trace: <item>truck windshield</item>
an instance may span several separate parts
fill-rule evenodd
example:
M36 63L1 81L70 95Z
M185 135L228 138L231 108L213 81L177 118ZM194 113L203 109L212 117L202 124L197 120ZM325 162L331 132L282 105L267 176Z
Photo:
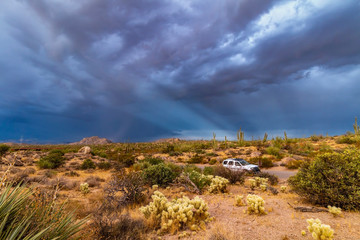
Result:
M241 159L237 161L241 163L241 165L245 166L246 165L250 165L248 162L242 159Z

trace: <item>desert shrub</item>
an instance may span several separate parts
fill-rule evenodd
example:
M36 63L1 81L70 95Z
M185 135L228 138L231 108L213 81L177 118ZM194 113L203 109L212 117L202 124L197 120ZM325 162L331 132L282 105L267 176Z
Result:
M159 191L155 191L152 197L153 201L148 205L139 209L144 214L145 218L150 219L150 222L154 224L154 227L159 228L158 233L167 232L173 233L179 230L187 228L191 230L196 231L201 229L206 230L206 223L212 220L208 212L208 207L204 200L198 197L198 196L191 200L187 197L178 198L170 201Z
M315 134L310 136L311 141L316 142L324 138L322 135L317 135Z
M156 185L165 186L173 182L176 177L176 175L170 167L164 164L159 164L157 165L153 165L143 171L144 177L147 182L151 185Z
M336 140L336 143L341 144L352 144L356 143L356 141L352 136L344 135L342 136Z
M279 147L275 147L271 146L265 149L265 150L267 154L272 155L279 159L282 157L281 152L280 154L280 149Z
M96 167L95 163L90 159L85 159L81 165L80 164L80 169L84 170L89 169L95 169Z
M213 177L214 176L210 175L211 182L209 188L209 192L212 193L222 193L227 192L227 187L230 181L225 178L217 176Z
M75 177L79 177L81 175L75 171L71 171L69 172L64 173L65 176Z
M111 169L112 166L110 162L106 161L102 161L98 163L97 166L98 168L103 170L107 170Z
M195 155L191 157L188 161L188 163L194 164L198 163L202 163L204 158L202 155L196 154Z
M265 172L261 172L256 175L261 178L265 178L268 179L269 183L272 185L277 185L279 181L279 179L276 175Z
M287 167L285 168L292 169L296 169L300 168L303 163L304 165L304 161L302 160L291 160L287 162L285 166Z
M307 227L313 238L313 239L318 240L332 240L334 236L334 230L328 225L322 224L320 220L318 219L308 219L306 220L309 225L308 227Z
M0 157L4 155L10 148L10 147L4 144L1 144L0 147Z
M125 167L129 167L133 165L135 162L135 156L131 155L133 154L125 153L127 154L123 154L119 156L119 163L125 166Z
M175 152L175 148L174 145L167 145L162 151L163 153L167 153L168 154L174 152Z
M64 205L61 205L60 208L55 208L54 199L44 199L37 195L35 191L27 188L17 186L13 189L9 184L2 189L0 201L0 212L2 227L0 233L0 239L31 239L35 240L46 239L60 239L58 240L74 239L74 235L80 231L83 225L88 219L84 219L76 222L73 214L69 214L64 211Z
M204 175L214 175L215 170L214 169L213 167L204 167L203 172Z
M344 209L360 209L360 205L358 204L360 201L360 180L360 150L347 150L342 153L326 153L318 155L314 161L304 164L295 176L289 178L289 182L295 191L314 204L318 204L324 206L330 205L340 207Z
M108 206L112 206L118 209L131 204L137 204L141 203L145 200L145 196L144 192L146 187L144 187L145 183L143 176L140 172L131 172L127 174L123 171L114 175L113 175L110 181L106 187L105 190L106 195L106 199Z
M142 162L146 162L150 164L151 165L157 165L165 162L164 161L164 160L160 158L150 157L145 158Z
M35 169L30 167L31 168L27 168L23 170L23 173L28 174L35 174L36 172L36 170Z
M48 155L41 158L38 163L39 167L43 169L55 169L63 165L65 161L64 156L63 158L64 153L62 151L58 150L54 150L50 152L49 153Z
M145 225L144 221L141 219L133 219L129 214L109 213L111 214L96 213L94 220L95 233L97 238L95 239L104 240L114 239L129 240L140 240L145 239L145 234L148 229Z
M29 176L26 172L22 171L21 171L17 173L8 179L10 180L10 181L13 185L14 186L25 183L28 181L28 176Z
M200 173L202 172L201 168L198 167L192 164L189 164L184 167L184 172L189 172L189 173L193 171L199 172Z
M86 181L84 182L88 183L89 187L97 187L101 185L101 182L104 182L105 180L97 176L90 176L84 180Z
M47 170L42 173L46 178L51 178L57 175L57 172L53 170Z
M214 168L214 174L215 176L219 176L225 178L229 180L230 184L236 184L237 182L241 184L243 184L245 181L245 172L239 171L233 171L222 166L217 166L215 167Z
M264 204L265 206L265 201L259 196L251 194L249 194L246 199L247 205L248 205L248 209L247 210L248 214L253 214L261 215L266 214Z
M175 176L175 178L179 176L183 171L183 168L181 166L171 163L167 163L166 166L170 168L173 172Z
M217 163L217 160L215 159L211 159L209 162L210 165L213 165Z
M266 168L270 168L274 166L272 159L264 157L262 157L261 160L261 167Z
M207 176L196 171L193 171L188 174L189 178L197 187L200 191L200 193L203 189L211 184L211 179Z

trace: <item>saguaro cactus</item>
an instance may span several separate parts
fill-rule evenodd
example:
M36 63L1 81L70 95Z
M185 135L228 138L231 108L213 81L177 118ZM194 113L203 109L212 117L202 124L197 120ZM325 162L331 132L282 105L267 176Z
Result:
M263 140L263 142L264 144L267 140L268 136L269 135L265 132Z
M356 136L360 135L360 128L357 123L357 117L355 117L355 123L353 125L355 135L358 135Z
M216 135L214 131L213 133L213 141L214 149L216 146Z
M237 132L237 136L238 142L241 146L242 145L244 140L244 132L241 131L241 127Z

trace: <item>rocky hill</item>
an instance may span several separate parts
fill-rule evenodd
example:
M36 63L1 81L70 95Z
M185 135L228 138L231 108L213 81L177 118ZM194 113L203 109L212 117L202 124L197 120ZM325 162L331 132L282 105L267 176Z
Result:
M104 138L101 138L97 136L93 136L91 137L83 138L82 140L78 142L70 143L70 145L99 145L112 143L112 141L108 139Z

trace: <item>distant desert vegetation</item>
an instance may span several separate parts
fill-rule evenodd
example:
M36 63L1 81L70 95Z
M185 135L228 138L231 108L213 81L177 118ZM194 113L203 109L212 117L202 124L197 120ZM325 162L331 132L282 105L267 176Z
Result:
M212 140L187 141L179 139L166 139L145 143L116 143L96 137L86 138L77 143L65 145L28 145L0 144L1 166L1 185L0 208L1 220L0 239L73 239L207 239L211 240L252 239L360 239L360 135L358 126L354 123L354 132L339 136L328 136L314 135L308 138L288 138L286 134L269 140L266 133L264 138L250 141L244 140L244 133L239 129L237 141L216 138L215 132ZM222 166L222 161L228 158L239 158L260 166L261 172L232 171Z

